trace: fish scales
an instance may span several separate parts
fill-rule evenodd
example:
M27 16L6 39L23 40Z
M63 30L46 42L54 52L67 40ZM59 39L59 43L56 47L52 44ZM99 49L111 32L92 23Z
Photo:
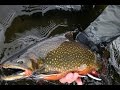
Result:
M77 42L66 41L64 42L57 48L49 52L46 57L45 60L47 66L45 71L48 72L46 71L51 71L53 70L61 72L68 70L73 70L77 69L76 70L80 68L80 65L85 64L88 66L95 63L94 60L96 59L94 53L92 52L87 48L82 46L81 48L81 44L77 44L79 43Z
M72 71L73 72L77 72L81 75L86 75L90 73L94 70L96 70L100 69L99 64L97 60L96 56L94 52L90 51L88 47L84 45L79 42L75 41L70 41L63 35L54 37L51 38L46 40L39 43L35 46L27 50L27 52L23 54L20 58L11 61L7 61L1 66L4 68L8 68L13 70L15 69L22 70L22 72L18 72L13 74L9 76L3 77L0 79L7 80L12 80L29 77L30 76L35 72L37 72L37 74L42 75L44 74L44 79L49 80L58 80L68 73ZM39 77L41 78L42 77L43 79L43 76ZM46 76L47 75L49 76Z

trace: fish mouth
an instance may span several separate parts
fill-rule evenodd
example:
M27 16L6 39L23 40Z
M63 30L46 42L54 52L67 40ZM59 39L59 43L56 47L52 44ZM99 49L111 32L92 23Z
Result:
M4 74L5 75L1 77L1 80L9 81L13 80L22 79L28 77L32 75L32 70L24 68L19 66L7 65L3 65L2 68L2 70Z

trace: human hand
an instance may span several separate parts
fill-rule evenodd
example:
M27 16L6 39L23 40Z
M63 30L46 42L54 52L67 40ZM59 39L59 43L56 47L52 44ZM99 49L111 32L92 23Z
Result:
M66 83L66 82L70 84L70 83L75 82L78 84L76 85L83 85L82 81L79 74L77 73L68 73L67 75L59 80L61 83Z

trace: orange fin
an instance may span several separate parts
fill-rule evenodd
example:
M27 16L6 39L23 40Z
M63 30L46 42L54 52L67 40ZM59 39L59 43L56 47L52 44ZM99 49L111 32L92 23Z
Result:
M92 69L90 68L85 68L85 69L81 71L81 70L77 72L81 75L86 75L92 71Z
M45 75L43 74L42 76L42 74L38 76L42 79L47 80L58 80L65 76L67 73L61 73L57 74Z

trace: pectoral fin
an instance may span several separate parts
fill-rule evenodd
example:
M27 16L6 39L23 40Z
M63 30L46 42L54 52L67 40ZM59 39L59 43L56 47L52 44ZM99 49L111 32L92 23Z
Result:
M65 76L67 73L60 73L58 74L49 74L51 75L42 74L35 76L35 77L39 79L50 80L58 80Z

